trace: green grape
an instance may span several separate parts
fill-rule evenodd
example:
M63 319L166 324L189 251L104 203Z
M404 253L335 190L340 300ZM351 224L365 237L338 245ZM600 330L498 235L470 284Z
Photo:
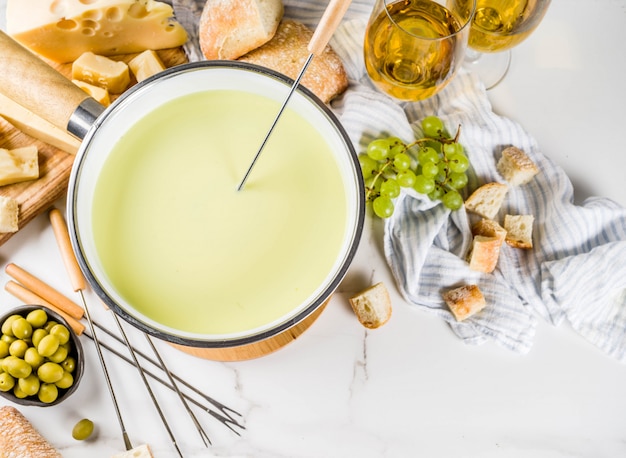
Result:
M467 157L462 154L455 153L448 156L449 164L449 171L456 173L464 173L469 167L469 161Z
M434 148L430 147L420 149L418 153L418 162L423 165L429 162L436 164L440 162L440 156Z
M396 137L388 137L387 140L389 147L390 150L389 157L394 157L398 154L402 153L406 150L406 146L404 142L400 139Z
M458 190L463 188L467 185L468 181L468 176L464 173L458 173L454 172L449 174L448 179L448 185L453 188Z
M447 143L442 146L442 149L445 155L448 156L452 154L463 154L463 148L461 144L457 143Z
M381 179L376 177L377 176L372 176L364 180L364 184L367 190L368 190L375 193L379 193L382 182L382 180Z
M366 154L360 154L358 157L363 177L369 177L378 169L379 165L378 161L373 159Z
M445 162L440 162L438 165L438 173L435 178L435 180L439 183L443 183L446 181L448 174L448 169L449 171L448 164Z
M398 153L400 154L396 154L393 160L393 164L394 168L398 171L403 171L409 169L411 165L411 158L405 153Z
M424 163L421 168L422 172L422 173L425 177L432 178L438 175L439 171L439 169L438 165L430 162Z
M436 183L434 190L428 194L431 200L439 200L443 195L445 191L444 191L443 187L437 184Z
M423 175L417 175L415 181L413 188L418 192L422 194L428 194L432 192L435 188L435 180L431 177L427 177Z
M376 215L381 218L387 218L393 214L394 208L393 200L388 197L384 196L380 196L373 200L373 210Z
M392 198L399 196L401 188L397 181L393 178L389 178L384 181L381 185L380 190L380 195Z
M368 144L366 154L371 158L377 161L385 160L389 155L390 149L390 145L387 139L376 139Z
M440 118L433 115L424 118L421 123L423 132L427 137L436 138L440 136L444 131L444 127L443 123Z
M411 170L406 170L397 174L396 179L398 183L401 187L413 187L415 183L416 176L414 172Z
M444 206L452 210L456 210L462 207L463 203L463 199L461 195L455 190L449 190L440 198Z

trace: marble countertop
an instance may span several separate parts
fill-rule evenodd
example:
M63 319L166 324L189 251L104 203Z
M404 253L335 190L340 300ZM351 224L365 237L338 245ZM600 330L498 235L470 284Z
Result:
M242 428L231 430L195 405L193 411L213 442L207 449L174 392L152 382L153 389L184 457L235 457L276 458L359 457L568 458L575 457L604 458L626 456L626 367L605 355L565 325L555 327L541 321L532 350L523 356L489 343L478 347L463 344L442 320L411 308L399 295L382 252L382 226L369 218L359 250L343 283L317 321L294 342L276 352L254 360L223 363L193 357L162 342L155 342L170 370L201 391L240 413ZM496 112L519 122L537 140L543 152L564 168L573 182L577 201L593 195L609 197L626 206L624 183L626 157L623 151L626 58L622 48L626 40L626 0L574 0L553 2L539 30L515 50L509 75L488 94ZM68 458L107 457L124 449L119 425L91 342L83 338L88 367L78 391L62 405L48 408L19 407L32 424ZM156 458L177 456L168 435L135 369L119 358L105 354L128 434L134 445L149 443ZM11 261L23 267L78 302L80 298L71 290L47 215L41 215L0 248L0 282L10 280L3 268ZM348 304L348 295L381 280L390 290L394 307L392 319L378 330L366 330L357 321ZM73 424L85 416L97 424L94 438L79 443L70 437ZM85 296L95 319L114 330L113 321L89 290ZM146 349L144 337L126 325L129 336L137 347ZM3 290L0 299L3 310L21 303Z

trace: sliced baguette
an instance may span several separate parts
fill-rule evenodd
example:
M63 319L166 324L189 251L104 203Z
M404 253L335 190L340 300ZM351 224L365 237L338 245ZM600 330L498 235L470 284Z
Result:
M374 329L383 325L390 319L392 312L392 307L389 294L383 283L379 282L354 296L349 299L350 304L360 323L364 326L370 329Z
M466 210L477 214L485 218L493 220L498 213L508 191L508 186L502 183L492 182L483 185L478 188L466 199L465 204Z
M468 259L470 269L487 273L492 273L496 268L500 253L503 240L497 237L491 237L478 235L473 238L472 245Z
M530 249L533 247L533 239L532 241L534 217L533 215L505 215L504 223L504 227L507 232L506 241L509 245L515 248Z
M236 59L250 51L257 48L270 40L274 35L284 12L282 0L206 0L199 21L199 42L202 53L206 59Z
M283 20L279 26L273 38L263 46L243 56L239 60L263 66L279 72L293 79L297 77L309 55L308 45L313 35L313 31L301 23L291 20ZM348 79L342 61L330 46L326 46L325 50L313 58L300 83L311 91L326 104L331 100L345 91L348 86Z
M511 186L517 186L528 183L533 177L539 173L539 170L532 160L527 155L523 150L513 146L511 146L504 149L500 158L497 164L497 168L500 173Z
M496 237L503 241L505 240L506 234L506 230L499 224L495 221L484 218L476 222L472 227L472 233L475 237L477 235L489 237Z
M15 408L11 406L0 407L0 458L61 458L62 456L33 426L23 414Z
M462 321L474 315L486 307L486 302L482 293L477 285L464 285L448 291L443 294L443 298L457 321Z

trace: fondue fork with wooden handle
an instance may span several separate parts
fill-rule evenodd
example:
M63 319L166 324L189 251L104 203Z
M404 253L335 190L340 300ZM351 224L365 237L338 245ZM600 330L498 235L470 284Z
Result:
M99 345L95 337L95 331L84 296L84 291L86 287L86 283L72 249L68 229L63 217L58 209L52 209L49 213L49 217L52 225L54 234L58 245L67 271L74 290L79 293L85 312L92 335L98 349ZM173 445L180 457L184 458L178 446L177 442L161 408L147 380L142 367L139 362L123 328L116 314L112 312L112 315L138 370L143 382L156 409L169 435ZM105 372L105 376L110 386L110 382L108 374L105 369L104 360L101 356L101 351L99 348L98 353Z
M319 22L307 47L309 55L292 85L269 129L246 172L237 189L238 191L242 190L253 168L271 135L288 103L299 84L313 58L323 52L348 8L352 0L330 0L330 1Z

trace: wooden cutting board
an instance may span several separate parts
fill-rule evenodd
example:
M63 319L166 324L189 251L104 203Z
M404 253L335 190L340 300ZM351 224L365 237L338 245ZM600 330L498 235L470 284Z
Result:
M0 116L0 147L10 149L35 144L39 151L39 165L40 177L36 180L8 185L0 187L0 195L16 199L19 205L19 220L18 224L20 229L41 213L49 209L54 202L66 194L74 156L29 136L17 129ZM182 48L171 49L158 51L159 57L168 68L187 62L187 58ZM66 77L71 78L71 64L58 64L47 62ZM9 239L16 233L0 233L0 246ZM111 57L116 60L130 61L136 54ZM132 78L131 85L137 82Z

